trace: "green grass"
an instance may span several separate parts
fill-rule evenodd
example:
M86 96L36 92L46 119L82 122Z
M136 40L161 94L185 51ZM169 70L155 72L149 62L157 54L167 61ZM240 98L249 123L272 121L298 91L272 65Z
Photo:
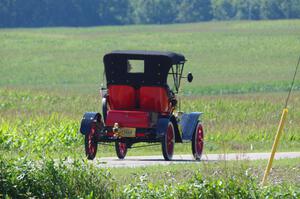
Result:
M291 160L276 160L268 183L264 188L259 185L262 176L266 161L229 161L196 163L194 164L173 164L165 166L155 166L136 168L119 168L103 169L80 159L66 160L60 159L54 160L42 157L37 161L33 161L27 158L11 159L4 159L1 155L0 160L0 196L3 197L21 198L25 197L50 198L141 198L193 198L197 197L208 198L231 197L246 198L298 198L300 193L299 178L295 174L299 173L299 158Z
M96 168L92 165L86 163L82 161L76 160L71 163L61 160L55 161L51 159L40 159L40 161L33 161L26 158L22 158L10 160L4 160L0 156L0 197L3 198L113 198L116 194L116 189L115 184L112 179L110 173L102 169Z
M300 20L284 20L282 21L236 22L221 22L169 25L78 28L7 29L0 29L0 155L5 158L29 156L34 159L42 157L62 158L69 157L76 159L84 158L83 136L78 133L79 125L83 113L87 111L101 111L98 90L101 84L103 67L102 58L104 54L116 49L167 50L183 53L188 60L185 72L192 71L195 77L193 84L183 83L183 96L181 96L181 109L186 112L195 111L202 111L205 130L205 153L253 152L270 151L282 109L293 72L300 50ZM291 96L288 118L278 151L300 151L300 141L300 92L296 91ZM147 148L142 148L129 150L128 155L161 155L160 145ZM100 145L97 157L115 156L114 147ZM191 148L189 143L175 145L175 154L191 154ZM299 74L296 79L295 90L300 89Z
M241 93L263 91L283 91L287 89L300 51L300 20L280 20L282 21L236 22L220 22L174 25L136 26L103 27L87 28L53 28L31 29L0 29L0 40L1 44L0 51L0 75L0 86L8 86L20 88L47 89L68 92L72 91L76 93L93 93L100 86L103 68L102 58L105 53L118 49L167 50L183 53L187 59L186 71L193 71L195 78L194 83L190 85L185 84L185 93L202 94L229 93ZM300 83L297 79L295 88L299 89Z
M299 197L300 188L298 175L300 171L299 169L300 158L286 160L275 160L271 174L268 179L267 187L260 187L260 184L267 161L268 160L244 161L239 161L203 162L192 164L174 164L163 166L162 165L137 168L112 168L111 170L112 176L115 176L116 182L119 186L127 185L123 193L128 196L129 195L133 198L154 198L158 197L169 198L213 198L226 197L231 198L235 197L240 198L295 198Z
M78 131L81 118L85 111L101 111L100 99L98 92L102 79L103 66L102 59L104 54L113 50L156 50L175 51L184 54L188 61L184 70L194 72L193 84L183 83L181 101L181 110L186 112L195 111L205 112L202 119L205 130L205 153L253 152L270 151L290 83L300 51L300 20L281 20L279 21L252 21L217 22L190 24L77 28L5 29L0 30L0 197L28 197L99 198L103 197L118 198L194 198L198 197L211 198L225 197L232 198L299 198L299 159L275 161L270 178L270 186L262 188L258 185L267 161L206 162L137 168L124 168L100 169L84 161L83 137ZM288 117L278 151L300 151L300 81L298 75L288 108ZM161 154L160 146L128 150L128 155L154 155ZM114 147L99 144L97 157L115 156ZM175 145L175 154L191 154L191 148L189 143Z
M256 177L258 184L263 176L265 167L267 164L267 160L241 160L227 161L214 161L190 163L182 163L178 164L162 165L128 168L111 168L110 171L116 180L118 184L127 184L136 183L140 181L141 176L147 179L148 182L160 184L175 184L188 181L194 177L196 173L200 173L204 176L227 177L232 174L239 172L247 172L251 175ZM299 184L300 180L296 174L300 173L299 162L300 164L300 158L296 158L292 159L285 159L275 160L273 166L269 179L269 183L280 183Z
M83 112L88 111L101 111L99 105L100 100L98 96L90 94L85 98L83 94L71 94L67 95L59 93L48 93L40 91L5 89L0 89L1 96L0 113L1 118L0 123L0 152L5 156L18 156L28 154L28 153L37 158L42 152L45 155L53 157L84 157L83 136L78 132L80 122ZM202 111L205 113L203 117L203 124L205 128L205 153L242 152L253 152L270 151L280 116L281 112L284 93L271 93L267 94L249 94L220 96L186 97L182 98L182 110L187 112L194 111ZM298 91L292 94L291 103L285 130L279 146L279 151L299 151L300 145L299 129L300 117L300 96ZM161 155L161 145L143 148L133 149L129 150L128 155ZM97 157L110 156L115 156L114 146L105 146L99 144ZM176 144L175 149L175 154L191 154L191 143L184 144Z

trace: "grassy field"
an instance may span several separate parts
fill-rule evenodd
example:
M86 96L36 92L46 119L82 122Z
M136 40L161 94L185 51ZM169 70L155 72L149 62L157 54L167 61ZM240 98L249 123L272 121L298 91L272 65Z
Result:
M183 53L188 60L185 70L194 72L195 79L192 84L183 83L182 111L203 111L206 139L206 153L240 151L268 151L271 146L286 94L300 50L300 20L285 20L279 21L245 22L223 22L154 26L137 26L78 28L9 29L0 29L0 75L0 149L6 155L27 153L27 151L50 151L53 156L58 151L66 157L74 149L82 156L82 138L78 133L79 122L83 113L87 111L100 111L100 99L97 93L101 83L103 66L102 57L105 53L115 49L169 50ZM299 151L300 93L294 92L291 99L287 125L280 151ZM160 154L160 146L155 146L148 149L138 149L128 152L132 155L153 154ZM99 156L106 156L115 154L112 147L100 146ZM176 153L190 153L190 144L176 145ZM296 78L295 91L300 88L300 79Z
M1 71L0 86L20 87L56 90L67 92L72 90L76 93L92 93L100 86L102 75L102 58L105 53L118 49L165 50L183 53L188 60L186 70L194 72L195 80L193 84L185 86L185 93L202 94L239 93L262 91L281 91L286 90L291 78L300 50L300 20L285 20L281 21L243 22L219 22L192 24L144 26L128 26L84 28L54 28L32 29L0 29L0 36L0 61ZM299 78L296 83L296 88L299 89L300 83Z
M83 157L83 137L78 132L80 120L84 110L90 110L101 111L99 105L99 98L95 95L89 95L85 98L80 95L66 95L51 94L43 92L12 90L13 89L6 89L1 91L1 98L2 104L1 109L2 120L0 120L0 150L5 151L4 155L11 156L11 154L28 154L28 151L33 152L48 152L52 156L68 156ZM276 131L277 125L281 112L284 93L270 93L266 94L247 94L215 96L189 97L182 98L182 109L188 112L198 110L204 112L203 121L205 128L205 153L230 152L238 151L243 152L269 151ZM290 110L285 130L279 150L282 151L299 151L300 145L299 122L300 124L300 93L296 91L291 99ZM161 154L160 146L153 146L148 148L131 149L127 155L142 155ZM184 144L176 144L175 149L175 154L187 154L191 153L191 147L189 142ZM115 156L114 147L100 145L98 157L105 156ZM74 149L77 153L73 153ZM29 153L33 155L36 153Z
M113 168L110 174L85 163L79 163L84 157L83 138L78 132L80 120L85 111L101 111L98 90L101 84L103 68L102 58L105 53L118 49L161 50L175 51L184 54L188 60L185 72L192 71L195 78L192 84L184 83L181 95L182 111L204 111L203 122L205 129L205 153L253 152L270 150L295 66L300 52L300 20L281 20L283 21L235 22L218 22L191 24L78 28L6 29L0 29L0 183L0 197L6 194L13 197L45 197L45 193L50 197L78 197L91 198L99 196L113 197L118 189L120 198L136 197L145 195L154 197L161 193L166 198L189 198L198 197L202 186L212 198L226 189L231 197L242 193L250 197L266 197L270 196L298 198L300 190L295 184L299 184L299 158L289 161L275 161L276 175L271 177L272 182L280 185L264 189L259 188L258 184L265 162L221 163L207 163L188 165L173 165L161 168L159 173L157 167L118 170ZM278 151L300 151L300 79L298 74L295 84L295 91L290 98L288 119ZM129 150L128 155L148 155L161 154L160 146ZM97 157L115 155L114 147L100 145ZM175 154L191 154L190 143L175 145ZM55 165L50 158L67 158L72 158L76 162L70 166L62 164ZM41 166L36 166L32 159L41 161ZM172 182L164 186L165 180L171 178ZM91 187L79 186L90 182ZM253 180L245 171L258 179ZM32 188L29 193L28 187ZM125 182L125 186L120 185Z

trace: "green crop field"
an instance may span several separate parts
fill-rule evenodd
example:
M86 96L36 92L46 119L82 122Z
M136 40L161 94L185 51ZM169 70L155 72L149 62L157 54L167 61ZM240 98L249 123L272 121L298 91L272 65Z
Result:
M89 111L101 112L99 90L102 82L103 72L102 58L104 54L113 50L151 50L174 51L184 54L187 60L185 72L192 71L195 80L190 84L183 82L180 98L183 112L204 111L203 122L205 129L205 153L250 152L270 151L297 60L300 54L300 20L282 20L280 21L257 21L216 22L191 24L101 27L79 28L4 29L0 29L0 160L7 159L27 158L32 159L69 157L76 160L84 158L83 136L78 133L80 121L84 112ZM300 78L298 74L290 101L288 117L278 151L300 151ZM160 145L147 148L131 149L127 155L148 155L161 154ZM115 155L114 147L99 145L97 157ZM191 154L190 143L175 144L175 154ZM0 161L0 167L6 171L8 167L14 171L12 167ZM46 162L45 169L58 169L51 166L51 162ZM19 168L31 168L30 163L26 162ZM130 185L126 190L136 191ZM90 174L82 174L88 179ZM82 166L75 165L75 170ZM188 188L182 185L187 193ZM149 191L154 187L148 187Z
M0 29L0 36L0 61L1 71L0 86L39 88L46 88L67 91L72 90L78 93L93 93L100 85L103 71L102 58L104 54L116 49L131 49L175 51L184 54L188 60L186 70L194 73L195 79L194 83L186 87L185 93L204 94L227 93L240 93L260 91L279 91L286 90L291 78L295 63L299 55L300 47L300 20L285 20L283 21L241 22L220 22L174 25L101 27L89 28L54 28L32 29ZM300 81L298 80L295 86L299 89Z
M86 111L101 111L98 90L102 82L103 67L102 58L104 54L115 49L167 50L179 52L185 55L187 60L185 71L192 71L195 77L192 84L183 83L182 92L182 111L204 111L203 121L206 131L206 152L246 150L265 151L270 148L291 79L300 50L300 20L284 20L282 21L240 22L219 22L192 24L144 26L129 26L82 28L7 29L0 29L0 75L0 100L1 130L0 149L23 149L30 148L34 150L56 149L62 147L81 149L82 137L77 133L81 116ZM283 138L282 150L299 150L299 128L300 119L299 92L295 92L291 98L289 118L285 134ZM186 144L176 146L176 153L190 153L190 146ZM99 155L113 155L113 148L104 146ZM147 154L153 150L142 149L132 151L133 154ZM300 90L300 79L296 78L295 90ZM160 154L159 145L155 151ZM15 150L9 150L15 154Z

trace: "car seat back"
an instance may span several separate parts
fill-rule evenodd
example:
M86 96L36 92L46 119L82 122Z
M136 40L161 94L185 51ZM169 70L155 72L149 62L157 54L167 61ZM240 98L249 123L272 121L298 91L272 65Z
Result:
M157 112L164 113L169 112L170 108L169 98L167 93L167 89L165 87L149 86L141 86L139 90L139 106L142 111Z
M111 110L132 110L136 108L136 93L135 89L131 86L127 85L109 85L108 87L108 91L109 99L108 97L109 105Z

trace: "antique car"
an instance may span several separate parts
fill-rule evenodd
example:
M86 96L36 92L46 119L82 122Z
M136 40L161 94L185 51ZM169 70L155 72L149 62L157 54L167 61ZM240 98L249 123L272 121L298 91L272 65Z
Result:
M105 55L103 59L104 63L104 70L106 82L106 87L101 89L102 103L102 114L95 112L89 112L85 113L81 122L80 131L85 137L85 149L87 158L91 160L95 158L98 144L110 142L115 144L116 153L119 159L124 159L128 149L132 148L133 144L144 142L161 144L162 153L165 160L172 160L175 143L183 143L191 140L192 154L196 160L200 160L203 151L204 143L204 134L201 122L201 112L184 113L180 111L180 104L177 98L181 81L185 77L190 83L194 79L191 73L184 77L183 71L186 60L184 56L180 54L171 52L143 51L114 51Z

